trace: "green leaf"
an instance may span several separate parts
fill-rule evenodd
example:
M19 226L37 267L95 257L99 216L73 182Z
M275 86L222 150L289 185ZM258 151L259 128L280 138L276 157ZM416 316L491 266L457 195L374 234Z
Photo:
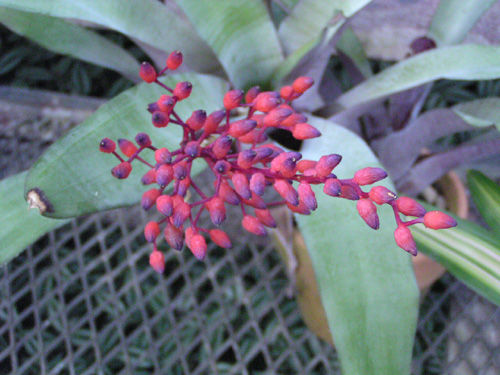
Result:
M473 170L467 171L467 180L471 195L475 203L478 210L485 221L489 225L493 232L497 234L500 239L500 186L481 172Z
M294 7L291 14L280 24L279 31L279 36L282 41L283 46L287 55L318 38L322 32L340 11L344 15L336 21L341 21L342 18L348 18L358 11L372 1L370 0L302 0Z
M196 33L194 28L183 16L156 0L108 0L104 1L86 0L46 0L42 1L22 0L0 0L0 6L60 18L67 18L92 22L120 32L130 37L167 52L175 50L181 50L185 57L186 64L201 72L212 72L220 67L219 63L211 50Z
M440 78L462 80L483 80L500 78L500 47L495 47L479 45L461 45L431 50L402 61L363 82L339 97L338 103L347 108L396 93Z
M482 228L470 222L455 217L458 223L457 227L444 230L436 230L426 229L420 226L412 226L412 233L420 251L437 261L456 277L472 289L495 304L500 305L500 241Z
M3 265L15 257L30 244L47 232L55 229L65 224L69 220L56 220L43 217L33 210L28 210L28 205L23 197L22 191L27 172L23 172L7 178L0 181L0 195L2 198L2 203L0 206L0 243L2 244L0 252L0 265Z
M134 57L114 43L94 32L68 22L52 17L0 7L0 21L11 30L40 44L51 51L67 55L98 65L115 70L134 81L138 80L139 65Z
M454 45L461 42L483 14L497 1L495 0L441 0L437 9L434 14L432 22L427 35L434 40L438 46Z
M154 128L151 123L151 115L146 109L148 104L157 100L166 91L156 85L150 85L143 83L119 95L101 107L89 119L72 130L50 147L31 169L26 180L25 193L35 188L40 189L53 207L53 212L45 212L45 217L64 218L135 204L139 201L143 192L148 189L140 183L141 176L149 169L141 163L134 161L131 175L125 180L118 180L111 176L110 170L119 163L115 157L98 151L100 139L107 137L115 140L122 138L133 140L137 133L144 132L149 134L155 146L177 149L182 138L182 133L179 126L171 124L164 128ZM221 107L226 84L223 80L209 76L190 74L182 74L161 79L166 84L173 87L177 81L190 81L193 85L193 91L190 97L176 105L176 111L180 117L186 119L190 116L193 110L203 109L209 112ZM141 156L154 163L154 156L150 150L146 150Z
M369 61L365 53L364 48L360 40L354 33L349 26L342 34L336 46L336 49L339 50L347 56L354 64L357 69L362 73L365 78L370 78L373 74Z
M265 83L270 79L271 75L283 60L281 48L275 28L265 6L262 1L233 0L219 0L215 2L211 0L178 0L178 4L183 10L201 36L212 48L221 62L235 88L247 88L257 84Z
M491 98L480 99L458 104L451 109L466 122L474 126L482 127L494 125L500 130L500 97L489 97Z
M418 291L409 255L395 245L393 234L395 225L392 210L383 206L378 209L382 227L377 231L370 229L358 215L355 202L329 197L317 185L315 190L319 208L309 216L296 215L296 219L303 234L312 260L331 333L339 354L344 375L409 374L418 309ZM306 142L302 151L304 158L315 160L325 154L340 153L344 158L335 171L339 178L351 178L356 170L369 166L380 166L370 149L360 138L343 127L321 119L312 117L309 121L322 132L322 138ZM386 187L393 188L391 183L385 182Z

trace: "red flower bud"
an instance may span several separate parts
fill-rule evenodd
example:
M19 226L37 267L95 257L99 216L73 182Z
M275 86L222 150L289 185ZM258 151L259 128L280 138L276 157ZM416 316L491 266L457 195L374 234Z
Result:
M358 194L354 188L350 186L341 186L341 197L350 200L357 200L360 198Z
M276 172L280 172L282 168L282 164L288 159L293 163L295 163L303 157L302 156L299 152L289 151L291 152L285 152L281 153L272 159L271 164L271 170L275 171ZM287 169L291 167L291 165L287 165ZM295 164L294 169L296 168L296 164Z
M280 90L280 96L286 101L290 101L294 100L297 96L295 92L294 91L292 86L283 86Z
M212 222L217 226L221 224L226 218L226 210L224 202L221 198L215 196L205 203L205 206L209 212Z
M162 128L167 126L169 122L169 116L163 112L159 111L155 111L152 115L152 122L153 126L158 128Z
M249 150L244 150L240 151L238 155L237 162L238 166L243 169L247 169L251 168L254 163L254 160L256 156L257 155L255 151L251 149L247 149Z
M387 177L387 172L381 168L367 167L357 171L354 176L353 181L359 185L369 185L379 181Z
M150 255L149 260L149 262L153 269L160 274L164 272L165 266L165 261L164 254L158 250L154 250Z
M243 198L246 199L250 199L252 195L251 192L249 185L249 182L246 176L242 173L234 173L232 177L232 181L236 192Z
M212 113L208 116L204 124L203 128L206 133L210 134L214 133L217 129L219 125L226 116L226 111L222 110L220 110Z
M259 196L253 192L252 191L252 195L250 199L246 199L242 198L242 200L243 204L248 205L252 207L260 209L264 209L267 208L267 204L264 200L264 199Z
M252 103L257 96L261 91L259 86L254 86L248 90L245 96L245 102L248 103Z
M175 70L182 64L183 60L183 56L181 52L179 51L172 51L167 59L166 64L167 68L171 70Z
M160 190L156 189L151 189L143 193L141 201L141 206L144 210L148 210L150 208L155 204L157 199L160 195L161 194Z
M218 173L223 174L225 174L231 170L231 165L228 161L224 160L218 160L214 166L214 170Z
M282 126L291 127L295 126L295 125L300 123L304 123L307 121L307 117L301 113L295 112L282 121L281 124Z
M176 227L179 228L190 215L191 213L191 209L190 205L183 201L178 204L174 206L173 215L172 213L171 220L172 224Z
M156 241L156 239L160 233L160 231L158 223L154 221L151 221L146 224L144 231L144 233L146 241L152 243Z
M174 171L172 166L168 164L163 164L157 169L156 174L156 182L157 182L159 186L164 187L166 186L173 180L174 176Z
M342 156L337 154L329 154L331 155L326 155L322 156L314 167L318 176L325 177L330 174L335 167L341 162L342 158Z
M258 235L263 236L267 234L267 232L263 224L255 217L249 215L245 215L243 218L242 223L243 228L249 232Z
M291 115L292 115L293 111L287 108L275 108L267 113L263 119L263 125L267 127L275 127L281 124L281 122Z
M304 204L309 210L313 211L317 209L317 202L314 191L312 189L309 183L305 181L301 181L298 187L297 192L298 190L299 199L304 202Z
M201 130L206 120L207 116L206 112L203 110L197 110L192 113L192 114L188 119L186 122L189 128L195 131Z
M154 82L157 78L157 74L154 67L149 63L147 62L143 62L140 67L139 76L140 74L141 79L148 83L150 83Z
M377 214L377 210L375 204L371 200L367 199L359 199L357 203L357 209L359 214L362 218L367 224L369 226L373 229L379 229L379 218Z
M306 123L299 123L293 126L293 128L292 133L293 137L299 140L303 140L315 138L321 136L321 132L317 129L311 125Z
M156 203L157 210L161 213L167 217L170 217L172 214L174 205L172 197L168 195L162 195L157 198Z
M242 136L238 137L238 139L241 143L250 144L256 144L261 143L267 140L268 139L267 135L257 128L255 128L246 134Z
M170 246L176 250L182 250L182 249L184 245L184 235L182 229L183 228L177 228L168 222L167 225L164 231L165 238L167 242Z
M422 217L426 214L426 209L420 204L413 199L408 197L399 197L396 201L396 206L399 212L407 216Z
M387 204L397 199L397 195L393 192L385 187L381 186L374 186L369 192L369 196L372 201L380 205L385 204Z
M226 93L223 99L223 103L224 107L228 110L231 110L237 108L240 104L244 96L244 92L241 90L231 90Z
M231 137L237 138L246 134L252 130L257 126L257 124L254 120L248 119L243 119L234 122L230 124L228 132Z
M394 233L396 244L401 248L410 253L411 255L416 256L417 254L417 248L415 242L411 233L410 229L403 225L399 225L396 229Z
M122 153L128 157L132 157L138 150L138 149L131 141L124 139L119 139L118 142L119 147Z
M274 188L286 202L288 202L293 206L298 206L299 204L299 197L297 192L289 182L285 180L284 180L279 179L274 182L273 186Z
M145 174L143 176L141 180L141 182L143 185L147 185L151 184L156 183L156 171L153 167L153 169L151 169Z
M177 83L175 88L173 91L173 95L178 98L179 102L180 101L189 97L191 93L192 89L192 84L189 82L180 82L178 83Z
M131 164L128 162L122 162L112 169L111 174L115 177L119 179L124 179L128 177L131 172L132 168Z
M166 148L161 148L156 150L155 151L155 161L160 164L170 164L172 161L172 156L168 149Z
M226 156L229 151L231 148L232 144L232 140L230 137L226 136L221 136L215 140L212 145L212 151L217 158L220 159Z
M152 114L156 111L159 111L160 110L157 103L156 102L148 104L147 110Z
M177 194L183 197L185 197L189 188L191 185L191 180L189 176L188 176L181 180L180 180L177 186Z
M292 86L294 91L301 94L308 90L314 83L314 81L311 77L301 76L303 77L299 77L293 82Z
M239 205L241 201L239 196L238 195L234 190L228 183L226 180L222 180L219 191L219 196L226 202L233 205Z
M249 184L250 190L259 196L263 196L265 191L266 183L266 179L265 177L262 173L258 172L252 175L250 179Z
M311 213L311 212L305 205L303 201L299 201L299 205L298 206L294 206L292 205L288 202L286 202L287 207L293 212L299 214L306 215L310 215Z
M135 138L136 143L141 147L150 147L152 143L150 137L145 133L138 133Z
M199 157L201 152L201 148L198 142L196 141L191 141L187 143L184 150L185 153L192 158L194 158Z
M325 182L323 190L325 194L335 197L339 197L342 193L341 187L342 187L340 182L338 179L334 178L330 178L325 181Z
M253 101L254 108L259 111L264 112L268 112L275 108L279 105L281 101L279 93L275 92L262 92L257 95Z
M255 209L254 211L256 216L261 223L268 227L275 228L277 227L277 224L271 213L268 209Z
M207 245L205 240L203 236L199 234L195 234L190 240L187 244L189 248L193 254L197 259L201 261L205 258L207 251Z
M297 164L297 170L302 173L309 169L315 168L315 165L318 163L315 161L304 159L305 160L300 160Z
M158 107L159 110L166 113L170 113L174 107L176 103L176 99L169 95L164 94L160 96L160 97L156 103Z
M116 145L114 141L108 138L103 138L105 139L102 139L99 145L99 150L102 152L107 153L111 153L115 151L116 147Z
M223 248L228 249L232 248L232 244L228 236L224 231L217 229L213 229L209 231L209 233L210 237L213 242L219 246Z
M442 212L438 211L432 211L426 213L423 217L423 222L426 227L432 229L445 229L457 226L456 220L452 217Z
M187 175L187 162L184 160L174 165L173 166L173 175L174 179L179 180L180 180L184 179Z

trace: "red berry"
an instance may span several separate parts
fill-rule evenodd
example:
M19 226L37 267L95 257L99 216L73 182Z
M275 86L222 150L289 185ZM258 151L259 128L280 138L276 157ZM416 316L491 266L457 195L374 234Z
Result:
M212 151L217 158L220 159L226 156L230 149L231 149L232 143L232 139L228 136L221 136L214 141L212 145Z
M285 108L275 108L267 113L263 119L263 125L267 127L275 127L281 124L285 119L291 115L292 115L293 111L289 109Z
M223 248L229 249L232 248L232 244L227 234L221 230L217 229L213 229L209 231L209 233L210 237L213 242L219 246Z
M268 112L275 108L280 104L281 100L280 96L278 92L260 92L255 98L252 103L253 103L255 109L262 112Z
M166 148L161 148L156 150L155 151L155 161L160 164L170 164L172 161L172 156L168 149Z
M242 198L242 203L249 206L260 209L264 209L267 208L267 204L264 200L264 199L259 196L253 192L252 191L252 195L250 199L246 199Z
M180 101L189 97L191 93L192 89L192 84L189 82L180 82L178 83L177 83L175 88L173 91L173 95L178 98L179 102Z
M413 199L408 197L399 197L396 201L396 206L399 212L407 216L422 217L426 214L426 209L420 204Z
M241 201L240 197L239 196L229 184L226 180L222 180L219 191L219 196L226 202L233 205L239 205Z
M174 173L173 168L171 165L167 164L163 164L157 169L156 174L156 182L157 182L159 186L164 187L168 185L173 179L174 177Z
M162 195L157 198L156 203L157 210L161 213L167 217L171 216L173 212L173 206L174 206L172 197L168 195Z
M206 120L207 116L206 112L203 110L197 110L192 113L192 115L187 119L186 123L190 129L196 131L200 130L203 126Z
M170 120L168 115L163 112L159 111L155 111L152 115L152 122L153 126L158 128L162 128L167 126Z
M294 206L287 202L286 203L287 206L292 212L304 215L310 215L311 213L311 212L305 205L303 201L299 201L299 205L298 206Z
M204 131L209 134L210 134L214 133L217 129L219 125L226 116L226 111L222 110L220 110L212 113L208 116L203 126Z
M107 153L111 153L115 151L116 147L116 145L114 141L108 138L103 138L105 139L102 139L99 145L99 150L102 152Z
M245 174L241 173L234 173L232 177L232 180L235 190L242 198L246 199L250 199L252 195L251 192L249 185L249 182Z
M174 176L173 174L174 179L179 180L180 180L184 179L187 175L187 162L184 160L174 165L173 166Z
M160 233L160 231L158 223L154 221L151 221L146 224L144 231L144 234L147 241L148 242L152 243L156 241L156 239Z
M205 207L206 207L210 214L211 219L214 225L219 226L226 218L226 210L224 202L221 198L215 196L205 203Z
M113 176L119 179L124 179L128 177L132 169L131 163L127 162L122 162L113 168L111 172Z
M151 169L142 176L141 182L143 185L147 185L151 184L156 183L156 171L153 167L153 169Z
M261 91L259 86L254 86L248 90L245 96L245 102L248 103L252 103L257 96Z
M376 207L372 201L368 199L359 199L357 203L357 209L359 214L362 218L367 224L369 226L374 229L379 229L379 218L377 214L377 210Z
M339 197L342 193L342 187L340 181L336 178L330 178L325 181L325 183L323 189L324 193L330 196L337 197Z
M267 140L268 139L267 135L257 128L255 128L246 134L237 138L241 143L250 144L258 144L263 142Z
M423 218L423 222L426 227L432 229L445 229L457 226L456 220L452 217L442 212L438 211L432 211L426 213Z
M372 201L380 205L385 204L387 204L397 199L397 197L395 193L394 193L390 190L382 186L374 186L369 192L369 196Z
M140 67L139 75L145 82L150 83L154 82L157 78L157 74L154 67L149 63L147 62L143 62Z
M182 64L183 60L183 56L181 52L177 50L170 53L169 57L167 59L166 64L167 68L171 70L175 70Z
M153 269L160 274L164 272L165 266L165 259L163 253L157 250L155 250L150 254L149 261L149 262Z
M292 86L294 91L301 94L308 90L314 83L314 81L311 77L301 76L303 77L299 77L293 82Z
M297 170L302 173L304 173L306 170L314 168L317 163L316 161L304 159L302 160L300 160L297 164Z
M152 144L150 137L145 133L138 133L135 138L137 144L141 147L150 147Z
M380 168L371 167L367 167L357 171L354 176L353 181L359 185L369 185L379 181L387 177L387 172Z
M411 233L410 229L403 225L399 225L396 229L394 233L395 240L397 245L401 248L410 253L411 255L416 256L417 254L417 248L415 242Z
M171 111L174 107L176 103L176 101L173 97L169 95L164 94L160 96L160 97L156 103L158 107L159 110L166 113L170 113Z
M174 206L172 217L171 215L172 223L175 227L179 228L190 215L191 213L191 208L189 204L183 201L178 204Z
M237 108L240 104L244 96L244 92L241 90L231 90L226 93L223 99L223 103L224 107L228 110L231 110Z
M118 142L119 147L122 153L128 157L132 157L138 150L138 149L131 141L124 139L119 139Z
M224 160L218 160L214 166L214 170L218 173L223 174L225 174L231 170L231 165L228 161Z
M317 209L317 202L314 191L312 189L309 183L305 181L301 181L298 187L297 192L298 190L299 199L304 202L304 204L309 210L313 211Z
M307 121L307 117L300 113L296 112L294 113L293 113L281 122L281 125L284 126L288 127L292 127L297 124L301 123L305 123Z
M157 189L151 189L143 193L141 201L141 206L144 210L148 210L150 208L155 204L157 199L160 195L161 191Z
M292 133L293 137L299 140L303 140L315 138L321 136L321 132L317 129L311 125L306 123L299 123L293 126L293 128Z
M341 186L341 197L350 200L357 200L360 198L359 195L353 187L345 185L346 186Z
M268 209L255 209L254 211L256 216L261 223L268 227L275 228L277 227L277 224L274 218L271 213Z
M192 158L196 158L200 156L201 150L201 148L199 142L195 141L191 141L187 143L184 149L184 152L189 156Z
M168 222L167 225L164 231L165 238L168 244L173 248L177 250L182 250L182 249L184 245L184 234L182 228L177 228Z
M263 224L255 217L249 215L245 215L243 218L242 223L243 228L249 232L258 235L263 236L267 234L267 232Z
M335 167L341 162L342 158L342 156L337 154L329 154L331 155L326 155L322 156L314 167L318 176L325 177L330 174Z
M250 149L246 150L244 150L240 151L238 155L237 162L238 166L243 169L248 169L252 167L254 163L255 158L257 154L254 150Z
M266 179L265 177L262 173L258 172L252 175L250 179L249 184L250 190L259 196L263 196L265 191L266 183Z
M191 185L191 180L189 176L188 176L181 180L180 180L177 186L177 194L183 197L185 197L189 188Z
M285 180L278 179L274 182L273 186L274 188L286 202L290 203L293 206L298 206L299 204L299 197L297 192L289 182Z
M286 101L291 101L295 99L296 97L296 95L294 91L292 86L285 86L280 89L280 96Z
M228 132L231 137L237 138L246 134L252 130L257 126L257 124L254 120L248 119L243 119L234 122L230 124Z
M189 248L195 257L199 260L204 260L205 257L207 252L207 245L205 240L203 236L199 234L194 234L196 235L193 235L189 242L187 242Z

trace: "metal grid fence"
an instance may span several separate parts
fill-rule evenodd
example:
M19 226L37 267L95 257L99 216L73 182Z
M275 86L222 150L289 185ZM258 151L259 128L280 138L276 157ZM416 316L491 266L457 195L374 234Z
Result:
M143 227L147 220L145 212L136 207L82 217L44 236L6 266L0 268L0 374L289 374L340 374L335 350L315 337L304 325L294 299L288 297L289 285L284 267L268 239L258 239L254 236L240 235L232 250L222 250L211 244L206 262L199 262L187 252L167 251L164 276L157 275L148 264L149 247L143 239ZM456 375L500 375L500 309L481 298L447 274L433 286L422 302L414 353L413 371L415 375L441 374ZM3 177L27 167L26 145L19 147L19 129L6 126L2 130L16 129L14 134L1 133ZM34 159L50 141L43 126L34 126L26 138ZM48 138L42 145L39 140Z

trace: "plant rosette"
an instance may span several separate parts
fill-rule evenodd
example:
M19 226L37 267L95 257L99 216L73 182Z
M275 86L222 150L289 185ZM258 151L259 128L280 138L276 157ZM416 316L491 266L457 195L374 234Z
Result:
M276 219L277 227L271 234L277 250L286 265L289 276L292 281L290 295L295 294L302 316L307 327L321 339L333 345L333 340L329 328L326 315L322 303L312 263L303 237L299 229L294 225L291 213L282 207L271 210ZM441 209L448 209L461 218L465 219L468 215L469 205L465 186L455 172L450 172L444 176L433 185L423 192L424 199L429 203L436 205ZM436 281L446 272L446 268L423 253L419 252L416 256L412 257L412 262L421 297L425 295L432 284Z

